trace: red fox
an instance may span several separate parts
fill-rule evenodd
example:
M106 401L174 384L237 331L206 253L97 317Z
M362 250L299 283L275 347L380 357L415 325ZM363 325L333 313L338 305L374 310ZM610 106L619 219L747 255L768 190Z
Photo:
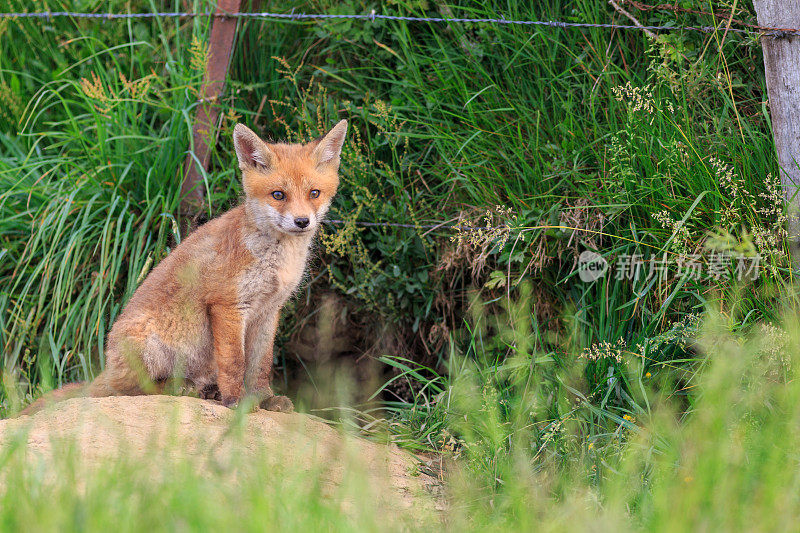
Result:
M270 387L270 374L273 362L273 343L281 309L303 278L311 242L338 188L340 157L348 122L343 119L324 135L306 144L268 144L241 123L236 125L233 135L245 196L244 203L195 230L149 273L114 323L106 341L106 369L89 385L71 384L31 404L22 414L31 414L49 402L80 396L140 395L159 392L169 380L183 378L206 397L215 397L228 407L236 406L247 390L267 409L289 412L293 407L288 397L274 396Z

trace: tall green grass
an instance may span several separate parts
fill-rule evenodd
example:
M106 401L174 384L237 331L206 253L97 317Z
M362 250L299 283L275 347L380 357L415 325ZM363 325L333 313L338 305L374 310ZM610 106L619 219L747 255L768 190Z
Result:
M723 306L734 305L743 325L772 313L772 296L791 293L774 193L764 182L776 170L763 100L758 43L744 36L677 33L651 43L641 33L463 24L446 25L343 21L307 22L243 21L235 49L219 140L203 185L210 197L205 219L226 210L240 195L228 133L238 119L271 138L309 139L337 118L351 118L353 134L346 150L342 190L331 215L348 223L326 231L305 294L282 329L285 342L301 334L315 294L331 290L341 295L350 327L358 332L341 352L396 353L437 368L446 360L450 342L463 343L469 336L463 321L473 290L488 302L507 297L528 279L536 287L538 341L557 351L621 339L632 345L648 342L707 304L709 286L729 295L727 282L680 280L673 271L665 278L632 282L608 276L603 283L582 284L574 272L578 252L596 248L612 262L622 254L705 253L707 244L764 253L766 268L755 298L736 300L723 296ZM38 383L42 364L58 382L92 375L103 363L103 335L148 268L180 238L172 228L205 55L207 21L164 19L107 23L58 19L44 25L34 19L4 23L2 91L25 103L6 124L0 174L3 181L2 332L5 366ZM414 15L437 14L528 19L608 20L611 8L579 0L498 6L487 2L433 6L423 2L396 2L386 11ZM418 224L443 221L469 226L495 224L500 240L463 235L453 241L453 231L354 226L356 220ZM313 2L263 8L329 12L361 12L366 5ZM64 9L95 11L100 3L64 3ZM662 22L675 15L650 12L651 22ZM286 373L301 366L288 353ZM697 17L680 15L676 22L694 23ZM150 5L150 9L173 9L170 3ZM102 9L127 10L121 2ZM41 50L33 62L26 51ZM60 43L49 34L69 36Z

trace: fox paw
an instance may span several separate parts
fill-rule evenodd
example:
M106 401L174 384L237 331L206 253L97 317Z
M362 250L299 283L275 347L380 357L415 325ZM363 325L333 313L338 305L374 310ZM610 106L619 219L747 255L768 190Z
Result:
M232 409L236 409L238 407L239 399L235 397L222 397L220 401L220 403L224 406Z
M208 400L212 400L221 401L221 395L218 387L216 383L215 383L204 386L199 392L200 399Z
M282 396L274 395L261 402L261 408L270 411L286 413L290 413L294 411L294 407L292 402L287 396Z

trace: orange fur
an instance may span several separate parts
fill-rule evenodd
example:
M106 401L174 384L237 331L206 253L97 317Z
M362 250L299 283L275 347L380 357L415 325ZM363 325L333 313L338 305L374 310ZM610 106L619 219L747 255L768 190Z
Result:
M273 342L281 308L301 282L311 242L338 187L339 156L348 124L343 120L324 136L307 144L267 144L241 124L234 129L234 142L243 178L245 202L194 231L150 272L111 328L106 345L106 370L91 384L50 395L55 402L69 395L107 396L158 393L169 379L184 379L202 390L217 385L223 404L234 405L244 396L247 373L253 375L249 392L267 401L272 395L269 379L273 358ZM292 402L272 399L265 403L284 410ZM45 402L38 402L28 412L42 407Z

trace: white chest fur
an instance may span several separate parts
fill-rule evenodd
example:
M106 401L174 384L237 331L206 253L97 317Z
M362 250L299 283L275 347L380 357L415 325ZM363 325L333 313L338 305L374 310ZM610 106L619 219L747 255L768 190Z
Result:
M245 241L248 249L253 256L254 260L241 275L238 284L238 294L239 306L247 315L267 313L273 310L277 312L296 289L302 279L307 261L312 236L278 236L255 234L247 237Z

